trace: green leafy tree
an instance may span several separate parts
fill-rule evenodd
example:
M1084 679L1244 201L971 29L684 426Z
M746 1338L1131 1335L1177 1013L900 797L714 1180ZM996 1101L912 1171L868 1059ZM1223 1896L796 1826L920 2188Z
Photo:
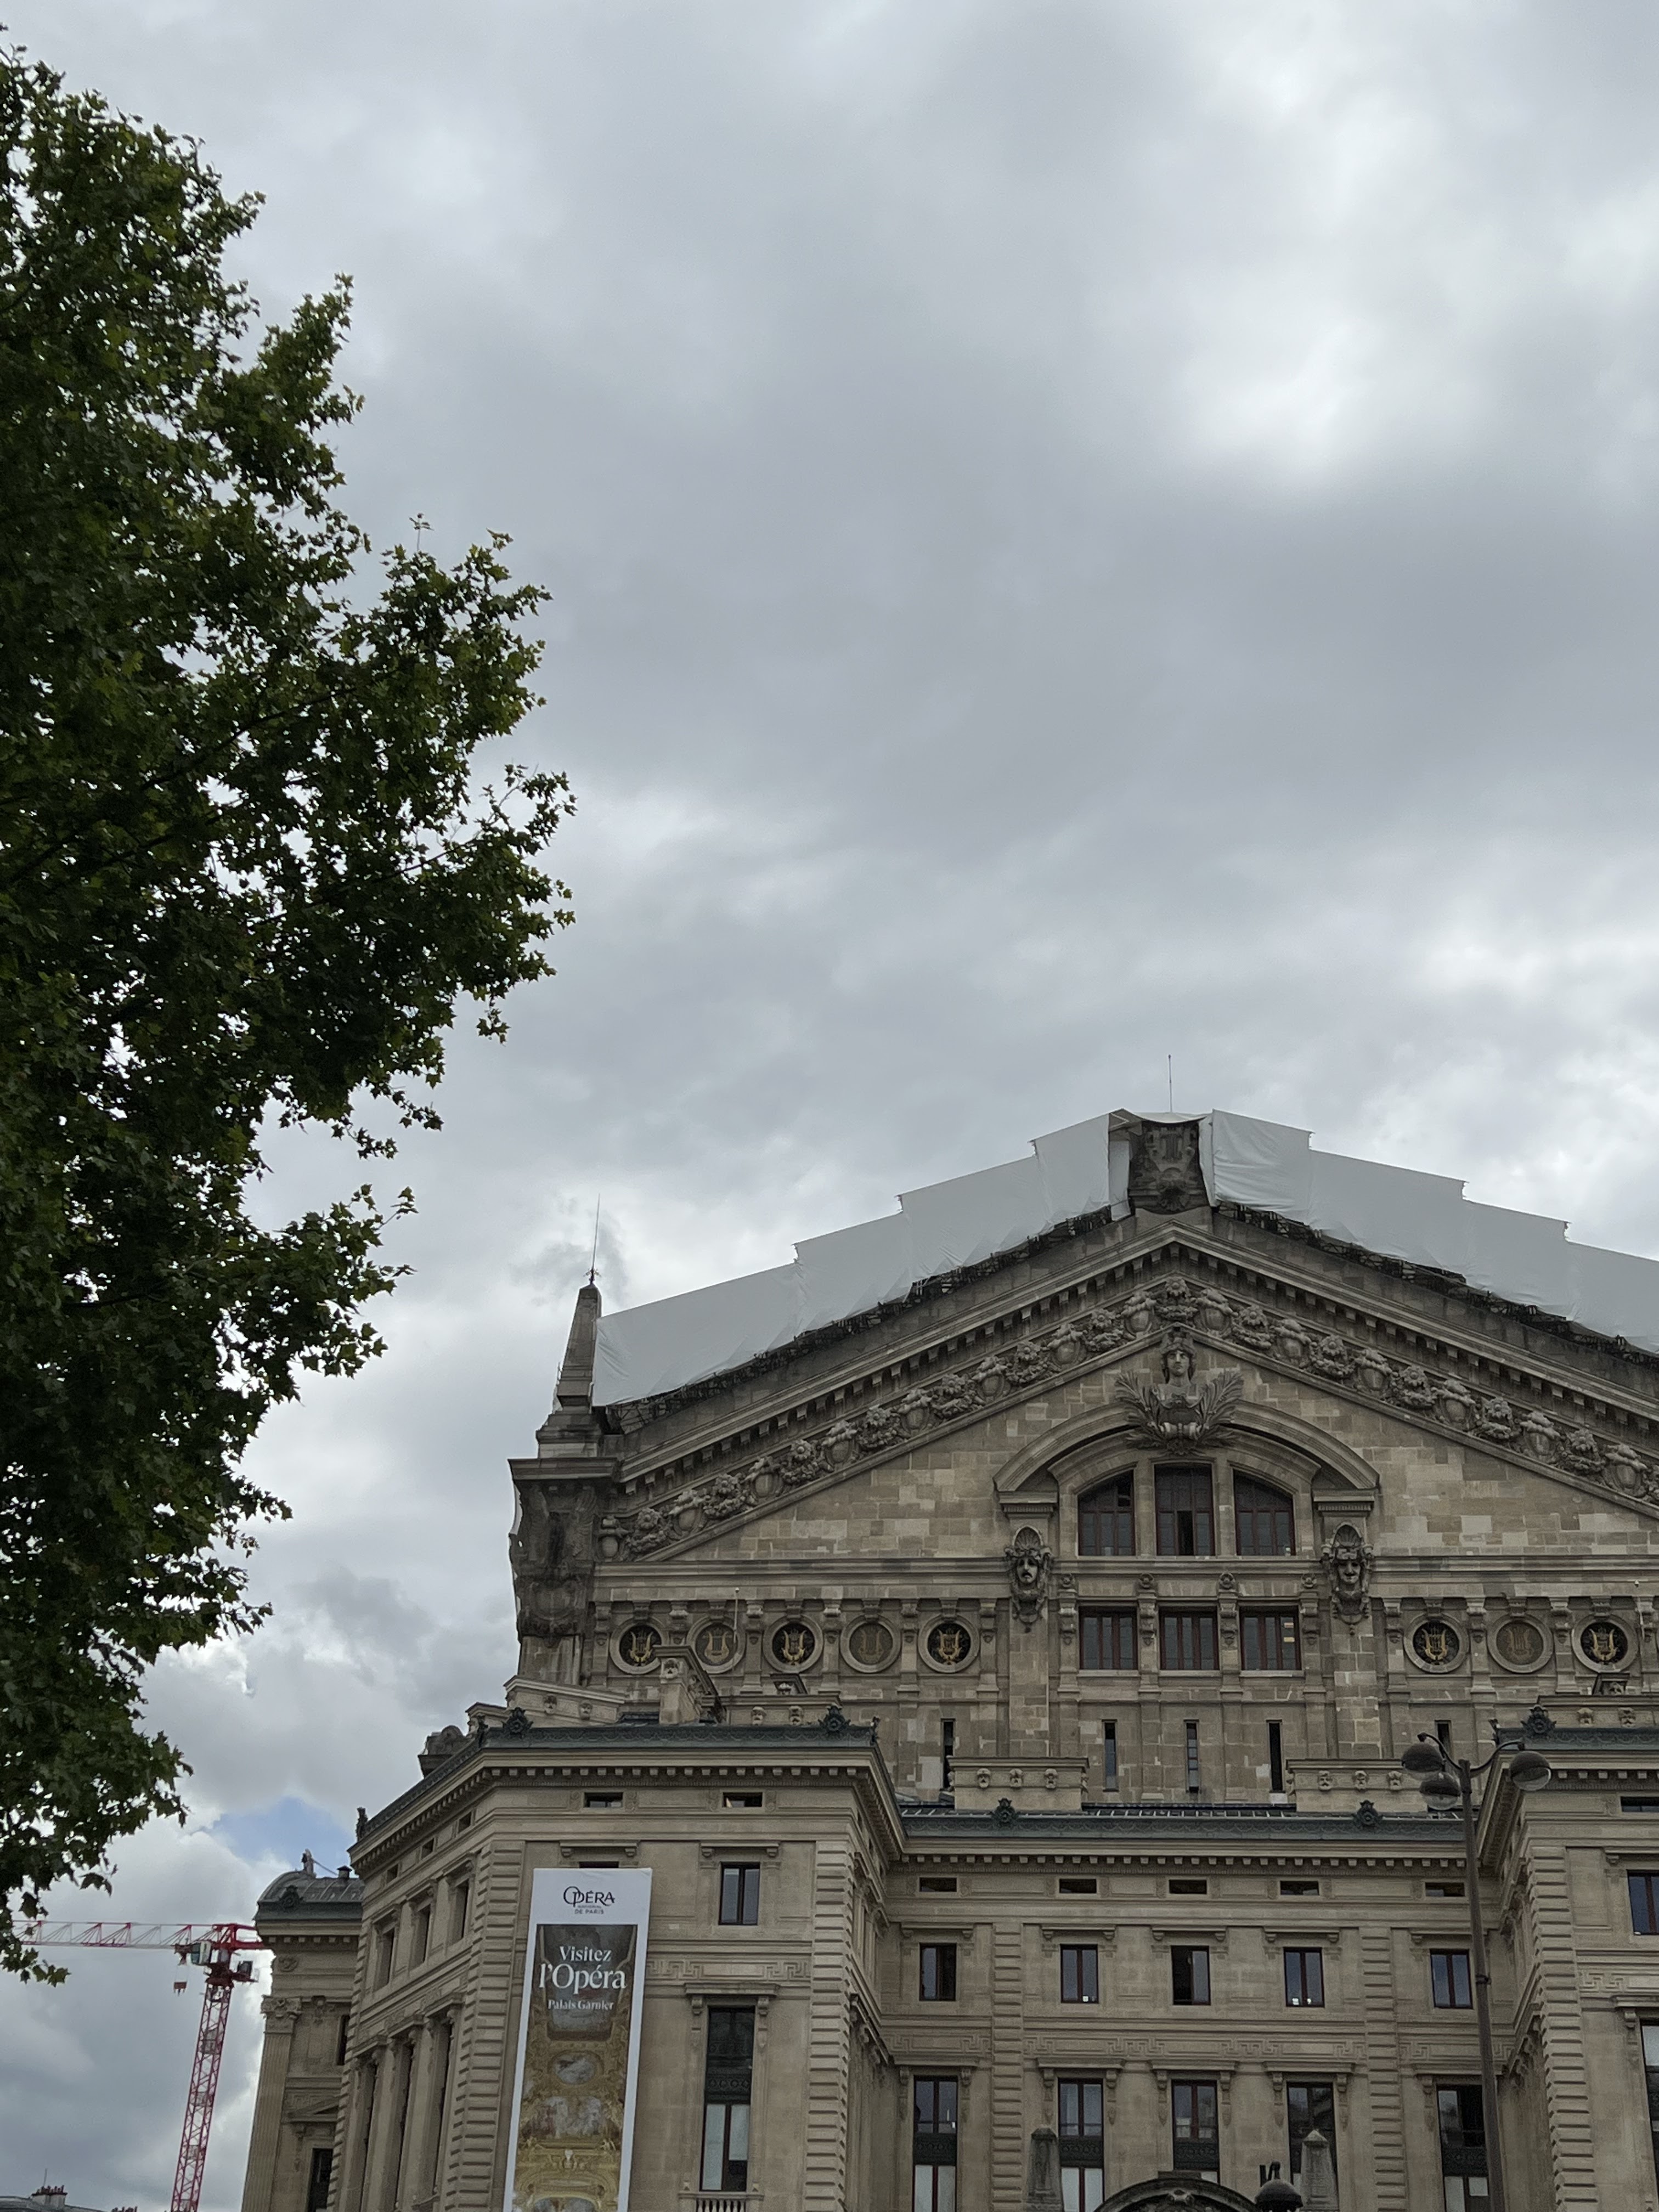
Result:
M380 1348L361 1310L396 1273L380 1255L385 1218L367 1185L275 1231L249 1212L264 1130L317 1124L382 1155L398 1122L434 1124L430 1099L463 1001L495 1036L508 990L549 972L544 941L571 916L539 859L569 799L562 776L507 768L485 784L476 757L526 716L540 649L523 632L544 594L511 583L498 538L450 568L400 546L380 561L336 503L341 479L328 440L358 405L335 380L349 304L344 285L267 326L224 259L257 204L228 198L193 145L137 125L15 52L0 58L0 1966L56 1978L28 1946L25 1923L49 1884L103 1882L112 1840L179 1806L180 1751L143 1725L142 1678L158 1655L253 1625L243 1561L252 1523L286 1510L239 1471L262 1416L313 1373L350 1374Z

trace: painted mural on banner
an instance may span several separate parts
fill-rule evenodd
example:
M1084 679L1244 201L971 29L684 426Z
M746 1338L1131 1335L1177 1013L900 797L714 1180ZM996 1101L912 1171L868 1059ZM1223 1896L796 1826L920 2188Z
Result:
M627 2212L650 1898L650 1872L590 1869L570 1872L544 1869L534 1873L505 2212Z

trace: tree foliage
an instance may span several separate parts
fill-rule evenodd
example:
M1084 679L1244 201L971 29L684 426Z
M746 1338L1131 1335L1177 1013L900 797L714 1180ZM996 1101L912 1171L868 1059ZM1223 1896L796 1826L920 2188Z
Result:
M23 1928L48 1884L101 1881L108 1844L159 1812L179 1812L179 1751L143 1726L142 1675L160 1654L252 1625L243 1559L250 1523L286 1510L240 1472L261 1417L310 1372L350 1374L379 1348L361 1308L392 1284L369 1187L273 1231L249 1210L265 1128L319 1124L374 1155L392 1149L366 1122L434 1121L429 1100L462 1000L498 1036L504 994L549 970L544 940L570 916L539 859L568 800L563 777L511 769L483 783L476 756L526 716L539 650L523 633L543 594L510 582L499 538L447 569L416 546L378 559L337 504L341 479L329 441L358 405L335 378L349 311L345 284L267 325L225 264L256 203L228 198L193 145L137 125L14 53L0 64L0 1966L46 1975Z

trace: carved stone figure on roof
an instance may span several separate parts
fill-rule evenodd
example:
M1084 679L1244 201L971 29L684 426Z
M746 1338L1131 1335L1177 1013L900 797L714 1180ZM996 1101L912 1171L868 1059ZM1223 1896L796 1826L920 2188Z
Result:
M1154 1383L1135 1376L1120 1377L1115 1394L1118 1401L1134 1407L1144 1426L1159 1440L1196 1445L1213 1434L1243 1395L1243 1377L1238 1369L1222 1369L1200 1382L1196 1376L1191 1339L1185 1328L1171 1328L1165 1333L1161 1358L1162 1380Z

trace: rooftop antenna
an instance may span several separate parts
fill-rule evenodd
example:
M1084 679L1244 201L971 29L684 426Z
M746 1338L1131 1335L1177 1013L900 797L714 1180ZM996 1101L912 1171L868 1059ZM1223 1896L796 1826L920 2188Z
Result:
M602 1201L602 1194L600 1198L596 1200L595 1222L590 1261L590 1268L587 1280L590 1286L596 1285L597 1250L599 1231L600 1207Z
M1173 1089L1172 1054L1165 1056L1167 1062L1169 1110L1173 1115Z

